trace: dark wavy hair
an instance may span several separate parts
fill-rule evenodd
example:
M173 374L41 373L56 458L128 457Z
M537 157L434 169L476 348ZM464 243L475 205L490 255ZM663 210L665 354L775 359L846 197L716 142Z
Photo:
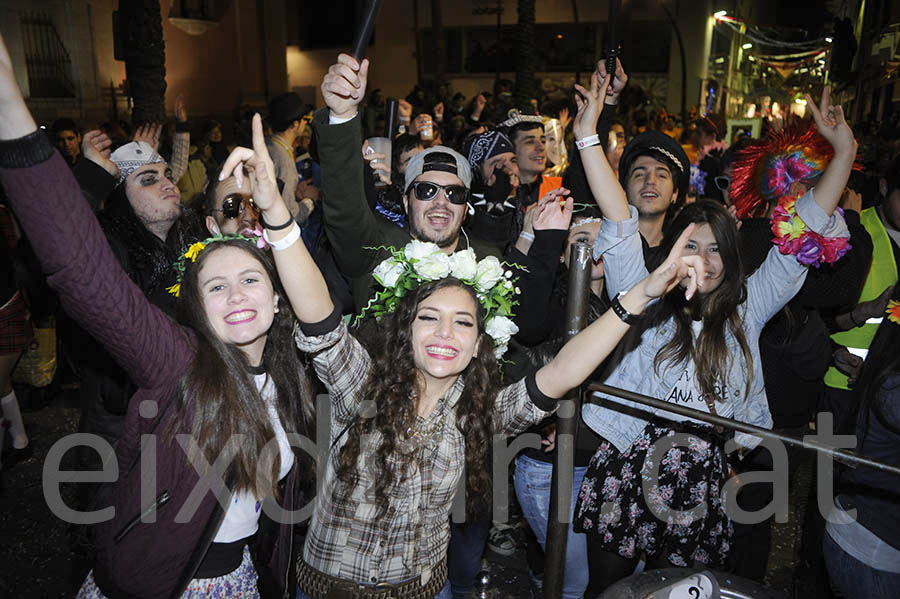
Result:
M225 480L234 491L250 491L259 497L276 496L281 455L277 450L271 463L262 449L275 436L266 405L257 389L247 358L240 348L220 339L207 318L198 279L199 272L208 257L226 247L236 248L247 253L261 264L278 297L278 310L268 331L262 359L262 366L275 387L277 413L286 432L310 435L313 430L313 405L311 388L293 341L294 320L293 312L278 278L272 257L249 241L232 239L216 242L200 253L195 263L187 262L178 303L178 320L195 331L200 339L196 356L181 382L173 424L190 422L192 437L210 464L227 448L233 455ZM238 440L237 446L226 447L232 437Z
M381 440L366 466L376 468L374 494L379 516L387 510L389 490L408 476L420 459L419 452L404 452L403 447L417 418L416 397L423 384L422 378L414 362L412 342L412 326L420 303L439 290L454 287L466 290L477 308L477 324L479 337L485 333L485 310L477 298L473 288L454 278L449 277L422 285L402 298L395 311L385 316L379 323L381 331L377 341L370 340L369 345L372 362L362 396L373 401L378 409L373 418L359 418L349 427L347 440L341 451L337 478L350 489L360 482L357 464L361 449L361 438L363 434L380 433ZM464 387L460 401L456 405L457 428L465 440L467 503L470 508L481 507L491 488L489 454L494 425L494 401L501 387L499 369L493 350L493 344L488 336L479 345L479 349L463 372Z
M683 290L677 286L649 309L643 330L660 325L671 318L675 323L675 335L658 352L653 363L657 375L664 364L676 365L692 360L696 367L696 374L701 392L719 401L723 400L716 391L718 380L726 375L736 357L731 355L726 344L726 332L730 332L737 341L746 364L748 376L744 392L746 398L752 385L752 356L742 327L738 308L747 298L746 284L740 252L738 233L734 220L722 205L712 200L702 200L686 206L664 229L663 238L658 255L660 260L668 255L681 233L692 223L709 225L716 239L723 266L723 278L718 287L710 293L698 294L690 301L685 299ZM703 327L695 343L691 323L696 317L702 319ZM659 264L650 264L647 268L655 268Z

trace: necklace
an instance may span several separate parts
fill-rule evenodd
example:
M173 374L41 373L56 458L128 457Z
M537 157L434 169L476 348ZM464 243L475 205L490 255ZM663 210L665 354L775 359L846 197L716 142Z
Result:
M288 144L276 134L271 135L271 139L283 147L288 153L293 161L295 161L295 158L293 150L289 144Z

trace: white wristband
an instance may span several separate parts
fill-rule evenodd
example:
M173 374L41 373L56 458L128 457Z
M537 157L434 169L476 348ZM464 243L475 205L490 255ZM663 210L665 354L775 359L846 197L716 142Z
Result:
M529 241L534 241L535 237L533 233L525 231L522 231L519 236Z
M589 147L601 144L600 143L599 135L595 134L584 138L580 140L576 140L575 144L578 150L582 150Z
M301 236L301 231L295 220L289 233L283 238L274 242L269 238L267 230L263 229L263 237L273 250L278 251L282 251L293 245Z

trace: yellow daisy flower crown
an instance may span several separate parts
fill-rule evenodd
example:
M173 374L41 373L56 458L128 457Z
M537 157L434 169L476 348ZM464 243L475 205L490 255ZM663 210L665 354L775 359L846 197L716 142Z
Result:
M180 298L181 285L188 260L192 263L196 262L198 255L211 244L229 240L240 240L255 243L255 239L238 234L221 235L221 234L191 244L187 250L178 260L173 266L177 272L176 281L172 286L165 288L169 293Z

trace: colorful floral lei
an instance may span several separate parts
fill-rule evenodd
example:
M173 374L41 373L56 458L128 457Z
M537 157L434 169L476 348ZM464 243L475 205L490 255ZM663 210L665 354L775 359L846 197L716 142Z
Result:
M823 263L834 263L850 250L851 246L847 238L827 238L811 230L796 212L796 196L783 196L774 210L771 219L771 229L774 236L773 242L777 245L782 254L793 254L801 264L818 266ZM838 206L837 211L844 213Z
M259 245L257 239L239 234L234 234L222 235L220 234L201 241L196 242L190 245L188 249L178 260L174 265L174 268L177 272L176 283L165 289L171 294L180 297L181 285L188 259L193 264L201 252L210 244L233 239L247 241Z
M512 320L514 307L519 304L515 296L521 292L515 285L512 272L506 266L519 266L502 263L493 255L477 261L473 249L460 250L449 256L433 243L413 240L402 249L391 247L365 248L375 250L383 249L391 252L391 257L384 260L374 269L373 276L383 290L377 291L356 319L357 323L369 312L377 319L395 310L401 298L408 292L425 283L452 276L475 289L477 298L486 310L485 331L494 341L495 355L498 359L507 351L509 339L518 332L518 328Z
M887 305L886 310L887 318L892 322L896 324L900 324L900 303L896 300L890 300Z

